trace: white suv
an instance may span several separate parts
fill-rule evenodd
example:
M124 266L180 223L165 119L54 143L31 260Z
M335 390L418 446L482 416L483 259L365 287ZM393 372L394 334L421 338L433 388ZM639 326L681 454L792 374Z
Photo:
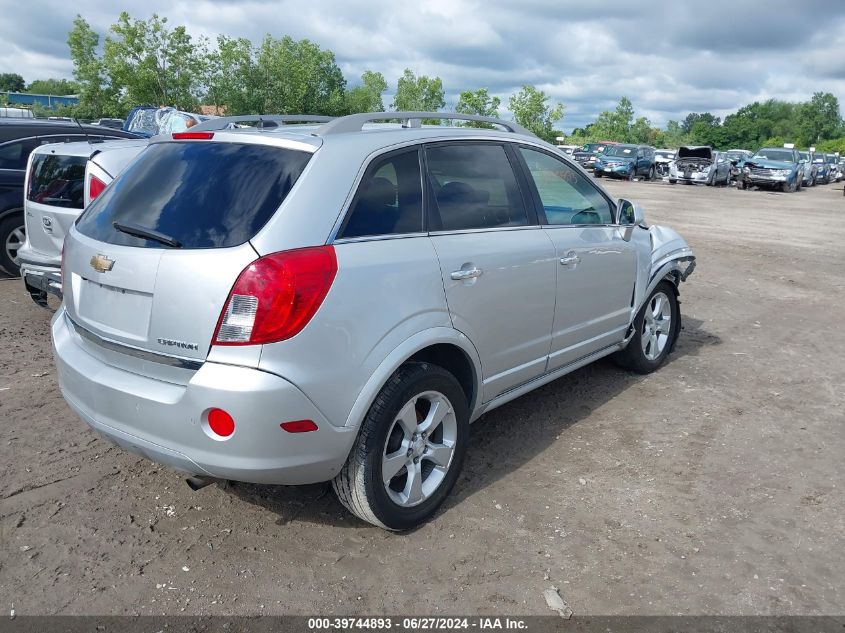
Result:
M64 303L53 319L52 334L61 388L68 403L89 425L125 448L189 474L194 488L219 478L286 485L331 481L341 502L360 518L390 529L412 528L432 515L455 483L467 448L468 425L484 413L609 353L637 372L649 372L663 364L681 330L677 288L695 266L691 248L671 229L645 225L638 205L611 199L577 164L512 122L443 113L378 113L346 116L320 125L291 125L262 130L189 131L154 140L90 205L65 240L63 268ZM481 120L502 130L419 125L431 118Z

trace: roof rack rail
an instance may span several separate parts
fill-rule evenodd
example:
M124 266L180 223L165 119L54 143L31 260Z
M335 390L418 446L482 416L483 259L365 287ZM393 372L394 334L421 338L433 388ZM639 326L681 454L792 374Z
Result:
M211 131L228 129L239 123L257 123L271 124L266 127L276 127L282 123L326 123L332 121L335 117L320 115L270 115L249 114L245 115L237 115L220 117L214 118L198 124L189 129L192 131Z
M320 126L314 134L320 136L335 134L357 132L361 130L366 123L376 121L401 120L404 128L419 128L423 119L457 120L483 122L502 127L508 132L534 136L534 134L525 128L513 122L479 115L437 112L416 112L400 111L398 112L377 112L353 114L336 118L331 121Z

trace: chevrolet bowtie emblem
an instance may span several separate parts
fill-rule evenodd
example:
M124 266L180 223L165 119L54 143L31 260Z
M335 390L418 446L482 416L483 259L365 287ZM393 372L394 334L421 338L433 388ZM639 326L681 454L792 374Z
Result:
M104 273L109 271L113 269L114 264L114 260L112 260L103 255L99 254L91 258L90 264L97 272Z

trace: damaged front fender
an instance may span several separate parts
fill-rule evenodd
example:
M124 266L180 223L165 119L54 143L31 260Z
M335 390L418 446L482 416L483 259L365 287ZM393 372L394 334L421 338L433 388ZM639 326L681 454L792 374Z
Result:
M668 279L677 287L689 277L695 269L696 259L693 251L684 239L676 232L670 228L658 225L653 225L648 228L649 243L651 248L650 261L644 268L648 270L647 276L643 276L639 281L631 317L631 323L656 286L663 280Z

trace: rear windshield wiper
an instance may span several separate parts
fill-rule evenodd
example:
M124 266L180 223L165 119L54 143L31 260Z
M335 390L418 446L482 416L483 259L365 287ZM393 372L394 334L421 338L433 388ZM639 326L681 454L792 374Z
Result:
M115 221L112 224L115 229L126 234L145 239L151 240L175 248L179 248L183 245L179 241L172 237L157 231L134 224L130 223L122 223Z

